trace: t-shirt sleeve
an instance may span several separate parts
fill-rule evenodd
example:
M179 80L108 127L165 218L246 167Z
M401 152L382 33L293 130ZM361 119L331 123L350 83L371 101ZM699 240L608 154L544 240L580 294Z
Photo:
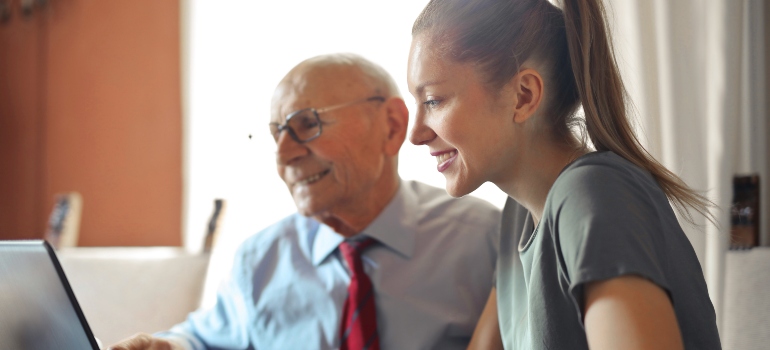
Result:
M603 165L589 165L572 169L555 189L551 209L555 211L555 241L560 252L560 267L566 274L569 284L569 291L582 323L584 306L584 287L587 282L605 280L624 275L638 275L651 281L668 292L668 284L662 271L662 261L656 248L656 237L660 237L662 226L658 211L659 205L669 205L658 185L649 175Z

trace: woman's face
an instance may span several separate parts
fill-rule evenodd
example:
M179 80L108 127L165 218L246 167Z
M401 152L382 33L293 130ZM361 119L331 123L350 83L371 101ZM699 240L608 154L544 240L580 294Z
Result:
M457 197L470 193L486 181L497 182L515 162L516 132L513 117L513 102L510 97L510 92L505 87L497 93L489 91L483 84L480 76L473 65L457 63L443 57L431 42L429 33L422 33L413 39L408 65L408 86L417 103L415 122L410 134L410 141L416 145L428 145L431 155L436 158L438 171L446 177L446 190L451 195Z

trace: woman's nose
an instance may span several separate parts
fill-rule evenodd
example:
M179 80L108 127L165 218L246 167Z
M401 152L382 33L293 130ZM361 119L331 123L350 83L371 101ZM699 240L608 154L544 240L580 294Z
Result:
M436 136L435 132L431 128L425 124L424 113L418 112L415 118L415 122L409 134L409 141L415 145L423 145L428 143L433 140Z

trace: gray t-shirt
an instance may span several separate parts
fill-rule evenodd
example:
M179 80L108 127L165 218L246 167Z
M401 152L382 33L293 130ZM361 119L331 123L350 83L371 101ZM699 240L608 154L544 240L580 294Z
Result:
M683 232L663 191L649 173L611 152L594 152L581 157L563 170L548 194L541 222L536 229L528 211L509 197L504 210L497 270L497 304L502 338L506 349L588 349L583 322L584 287L586 283L631 274L644 277L664 289L671 299L686 349L721 349L714 311L700 265L691 244Z

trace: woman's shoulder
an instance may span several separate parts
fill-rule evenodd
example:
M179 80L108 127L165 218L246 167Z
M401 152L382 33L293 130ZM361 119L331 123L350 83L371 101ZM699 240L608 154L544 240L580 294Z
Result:
M611 151L589 153L579 158L566 167L558 177L549 193L547 201L552 206L562 207L568 203L589 210L593 210L597 207L644 202L649 206L668 205L668 201L662 189L649 172L625 159ZM613 208L603 208L608 211Z
M590 152L574 161L565 168L559 176L554 184L554 188L562 190L566 188L599 187L610 185L617 185L644 186L658 188L660 187L648 171L634 164L613 152L609 151Z
M577 176L585 176L608 175L610 178L614 176L623 177L633 176L634 177L640 176L652 179L649 172L617 154L611 151L596 151L585 154L568 165L562 172L559 178L569 178Z

